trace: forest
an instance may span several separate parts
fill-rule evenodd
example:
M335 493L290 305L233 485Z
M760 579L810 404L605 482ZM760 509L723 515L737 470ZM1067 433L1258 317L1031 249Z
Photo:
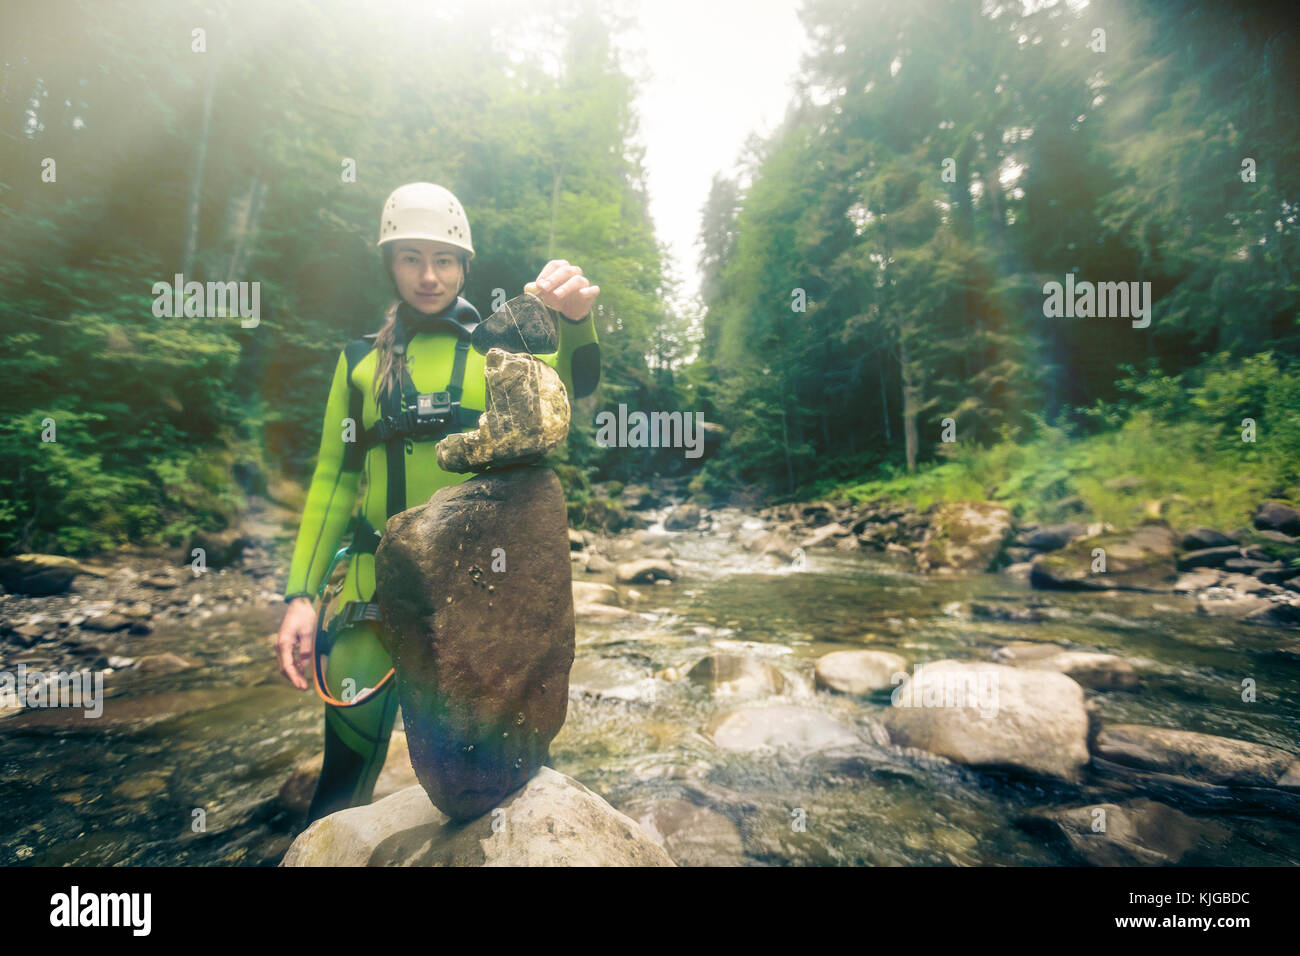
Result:
M558 468L579 519L605 488L675 474L702 505L818 499L1001 500L1027 519L1052 520L1082 505L1107 521L1134 517L1115 480L1136 475L1171 519L1233 527L1260 498L1282 494L1300 478L1300 330L1297 326L1297 50L1292 34L1252 6L1231 2L970 3L957 0L805 0L799 11L811 48L780 127L746 143L733 174L718 170L699 221L700 290L686 297L653 224L636 105L638 82L615 42L631 16L620 4L583 0L553 10L497 0L454 10L414 5L397 17L376 17L357 4L220 0L189 5L61 0L0 13L0 317L5 342L0 417L0 550L85 555L130 544L167 546L234 522L253 493L289 502L311 475L325 393L341 346L377 326L392 293L374 243L377 210L396 185L423 179L450 187L467 207L477 251L464 295L486 314L496 289L513 296L552 257L579 262L603 289L595 311L603 358L600 390L580 405ZM677 450L603 447L596 423L621 409L701 415L723 439L698 460ZM257 282L259 319L195 317L156 308L156 283ZM1085 284L1120 315L1074 306Z

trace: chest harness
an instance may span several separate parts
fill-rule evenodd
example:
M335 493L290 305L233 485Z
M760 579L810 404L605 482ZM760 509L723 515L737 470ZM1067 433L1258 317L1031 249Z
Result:
M385 445L387 472L386 513L389 518L406 509L406 457L414 452L414 443L434 441L476 425L482 410L461 407L463 383L471 335L479 321L479 312L460 296L448 314L434 321L455 329L458 335L450 379L445 390L421 394L413 383L405 356L413 333L402 320L408 308L399 305L393 351L401 369L400 392L385 388L380 399L379 418L345 449L343 470L360 470L371 447ZM335 707L354 707L369 700L393 678L393 668L377 684L346 701L333 698L326 689L321 662L342 630L361 621L383 622L380 607L377 601L354 601L346 602L326 627L319 627L315 643L315 673L318 696ZM374 554L381 536L362 513L357 515L352 543L336 551L321 581L318 620L323 621L326 608L342 587L342 583L327 595L326 587L339 560L361 554ZM364 356L373 350L377 333L371 333L345 347L348 378ZM354 423L362 420L362 393L353 387L349 396L349 413Z

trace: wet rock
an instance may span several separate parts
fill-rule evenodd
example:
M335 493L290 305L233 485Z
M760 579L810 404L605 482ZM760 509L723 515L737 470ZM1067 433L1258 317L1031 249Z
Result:
M1030 580L1034 587L1049 589L1093 590L1120 589L1155 592L1170 590L1175 580L1173 534L1165 524L1152 523L1141 526L1130 533L1105 533L1076 540L1061 550L1035 558ZM1098 547L1104 551L1105 571L1092 571L1097 559L1093 553Z
M1011 532L1012 524L1010 512L1006 507L989 502L956 502L940 506L933 516L917 557L917 564L920 571L957 572L981 572L991 570Z
M115 632L128 628L132 622L120 614L109 613L92 617L82 622L81 627L85 630L101 632Z
M471 336L471 344L481 355L487 355L495 347L509 353L526 353L548 355L558 350L558 330L556 322L540 298L530 292L508 300L500 309L478 324Z
M852 729L817 710L787 704L750 705L717 715L705 727L705 733L720 749L739 752L766 751L784 748L811 751L858 744L860 739Z
M161 654L147 655L138 659L138 669L143 673L153 675L162 675L178 673L198 666L177 654L166 652Z
M1223 595L1207 594L1197 594L1197 612L1207 616L1241 619L1258 612L1268 612L1272 607L1272 603L1267 598L1256 595L1235 595L1228 593Z
M574 621L566 514L560 482L550 469L525 468L478 476L436 492L429 502L390 518L375 557L379 599L386 624L384 640L396 668L397 687L411 754L418 778L436 804L454 819L472 818L498 805L505 795L524 784L547 759L549 744L566 719L569 671L574 657ZM496 549L505 551L506 572L492 571Z
M1047 619L1047 615L1037 608L1027 607L1021 607L996 603L972 602L970 606L970 612L973 617L988 620L993 620L1017 622L1039 622Z
M1261 505L1253 520L1255 529L1275 531L1294 536L1300 535L1300 510L1287 501L1272 500Z
M1179 545L1185 551L1193 551L1232 546L1236 543L1226 535L1218 531L1203 527L1196 527L1184 534Z
M209 569L219 569L235 566L239 561L244 551L251 543L250 539L240 528L229 528L219 531L195 531L179 557L180 562L187 564L194 560L194 549L203 549L203 564Z
M643 510L657 507L660 502L659 497L649 488L643 485L626 485L618 499L622 506L630 510Z
M1228 572L1260 576L1260 572L1279 571L1284 567L1281 563L1242 558L1228 559L1223 565L1223 569Z
M618 607L621 603L617 590L611 585L576 581L572 585L572 591L575 605L594 604L608 605Z
M1293 603L1282 601L1270 601L1267 607L1257 609L1247 614L1244 619L1246 623L1265 626L1278 627L1300 627L1300 603Z
M638 800L623 806L621 810L638 823L649 837L663 848L678 866L740 866L744 861L743 845L739 831L731 820L719 813L678 798L666 798L655 800Z
M1040 527L1019 536L1017 540L1026 547L1039 552L1049 552L1058 550L1066 546L1071 540L1084 534L1086 530L1084 525L1073 522Z
M800 541L799 546L806 549L822 547L834 547L838 539L851 534L849 529L835 522L831 522L814 530Z
M75 575L93 572L74 559L59 555L29 553L19 555L0 561L0 583L6 591L29 596L50 596L67 592Z
M1274 747L1235 739L1175 729L1133 724L1117 724L1104 727L1098 734L1093 746L1095 757L1111 765L1186 779L1190 783L1253 787L1276 787L1297 760L1294 755Z
M155 573L143 577L140 582L143 586L159 590L170 590L175 588L182 582L170 573Z
M692 504L684 504L672 510L665 518L663 523L665 530L676 531L692 530L697 527L701 519L701 512L699 506Z
M8 629L7 637L12 641L20 646L29 648L36 644L47 632L46 628L36 624L26 623Z
M1137 687L1140 682L1137 672L1127 661L1117 655L1069 650L1061 648L1053 648L1054 653L1030 652L1012 653L1006 657L1007 663L1037 669L1055 671L1066 675L1085 687L1096 690L1125 690ZM1045 648L1051 645L1038 645Z
M1221 568L1228 560L1239 559L1242 555L1242 549L1234 544L1229 546L1217 546L1189 552L1180 556L1177 561L1177 569L1181 571L1187 571L1199 568Z
M596 551L592 551L587 559L586 569L589 573L602 574L611 574L615 572L616 568L615 564L608 558L600 552Z
M899 655L890 652L866 650L849 650L831 652L819 658L815 665L815 682L817 687L852 695L868 694L894 686L894 675L907 672L908 662Z
M1071 781L1078 780L1089 758L1087 747L1088 719L1082 687L1067 676L1049 671L947 660L924 665L895 694L894 704L882 718L893 744L921 749L972 767L1012 768Z
M624 584L637 583L647 583L660 580L674 581L678 575L669 561L660 559L650 558L617 564L615 572L617 581Z
M704 657L690 669L687 676L691 681L705 686L714 697L759 697L777 695L785 692L787 683L781 672L772 665L743 654L731 653L716 653Z
M581 551L585 549L586 545L585 539L581 533L571 528L569 530L569 537L570 549L573 551Z
M1025 563L1012 564L1002 569L1001 573L1013 579L1028 581L1032 573L1032 564L1025 561Z
M993 659L998 662L1016 666L1026 666L1036 661L1052 657L1069 650L1063 646L1050 643L1016 642L997 648L993 653Z
M578 782L545 766L525 786L505 799L494 810L467 822L452 822L437 809L420 787L410 787L368 806L347 809L318 820L294 841L281 864L288 866L673 866L670 857L639 825Z
M652 702L656 695L656 683L650 670L619 658L581 658L575 661L569 676L570 695L580 695L603 700L616 700L628 702Z
M780 558L786 561L791 561L793 553L798 544L797 540L785 530L776 530L759 536L745 543L746 550L763 555L769 555Z
M1192 572L1183 574L1178 578L1172 590L1177 593L1190 593L1204 590L1219 584L1224 575L1219 571L1211 568L1203 568Z
M568 433L570 410L567 393L557 371L533 356L495 349L488 353L484 371L486 382L486 407L476 430L451 434L438 442L436 454L439 467L454 473L476 472L537 461L565 440Z
M1179 864L1192 849L1219 843L1227 837L1227 831L1217 823L1192 817L1161 803L1145 799L1135 799L1121 804L1105 803L1073 808L1045 808L1034 811L1016 822L1029 832L1062 841L1085 862L1098 866L1146 866Z

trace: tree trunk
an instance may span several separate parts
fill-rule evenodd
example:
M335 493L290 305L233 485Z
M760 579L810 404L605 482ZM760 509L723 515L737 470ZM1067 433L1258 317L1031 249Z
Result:
M200 221L202 185L208 143L215 82L215 54L210 51L203 54L206 62L203 109L194 169L190 185L185 241L181 265L181 274L190 277L197 251Z
M918 435L917 422L918 410L922 400L922 378L919 370L913 365L907 342L908 334L904 331L900 336L900 368L902 379L903 405L903 418L907 469L909 473L915 473L918 449Z

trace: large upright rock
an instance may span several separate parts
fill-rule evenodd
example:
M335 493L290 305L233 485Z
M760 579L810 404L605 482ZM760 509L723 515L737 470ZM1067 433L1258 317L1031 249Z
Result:
M476 430L451 434L438 442L436 454L439 467L454 473L479 472L494 468L537 461L565 440L568 433L570 409L567 393L558 373L552 368L531 355L491 348L485 361L486 407ZM561 539L567 542L567 521Z
M387 648L393 659L410 752L416 775L436 806L453 819L474 818L492 809L540 769L566 716L569 671L574 659L575 636L566 511L560 481L550 469L524 468L478 476L438 491L427 503L390 518L376 554L377 595L384 614Z

